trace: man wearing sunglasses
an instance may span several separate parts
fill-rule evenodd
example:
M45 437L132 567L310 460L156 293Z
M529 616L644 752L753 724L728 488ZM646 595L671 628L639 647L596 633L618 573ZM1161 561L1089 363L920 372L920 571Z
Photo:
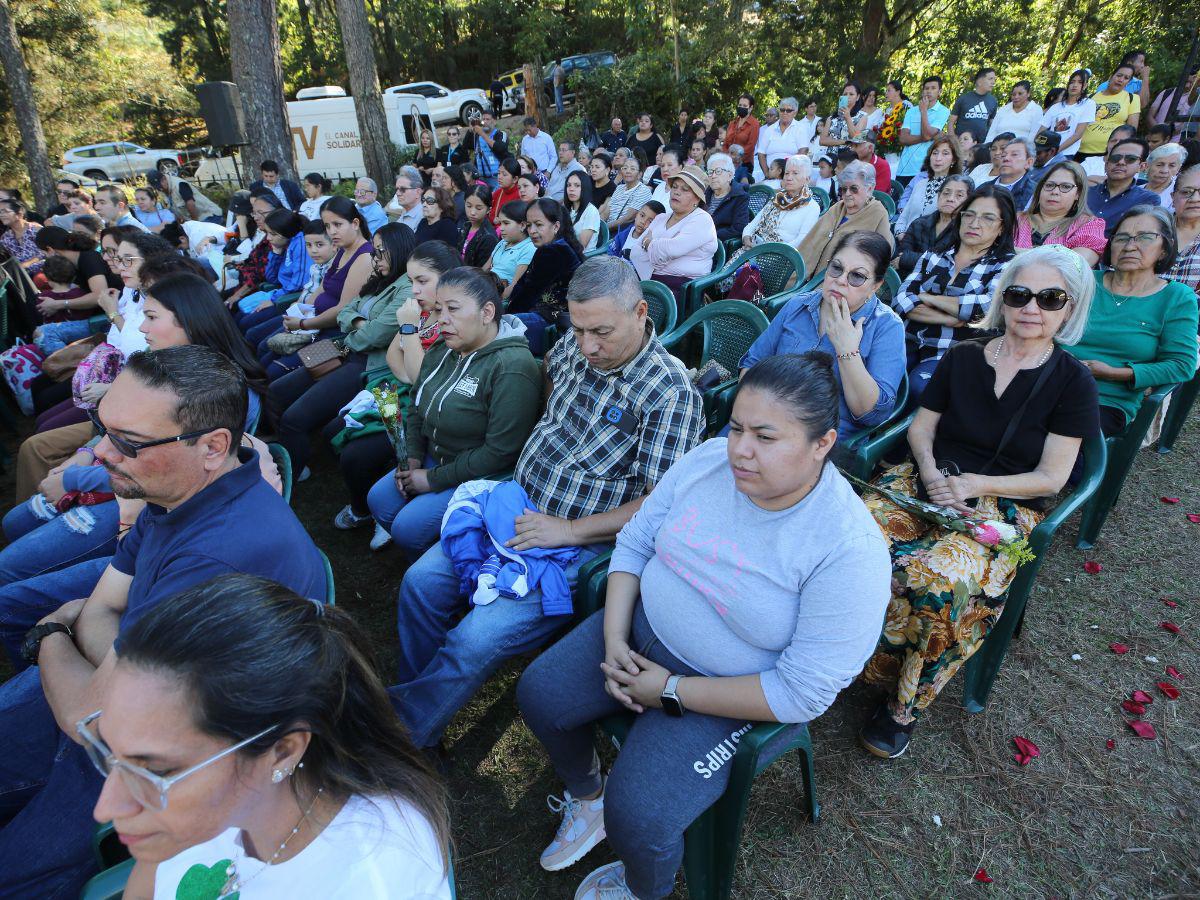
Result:
M1155 206L1162 205L1159 196L1153 192L1134 184L1134 179L1143 169L1148 150L1146 142L1137 138L1127 138L1111 146L1105 159L1105 181L1088 189L1088 206L1094 214L1104 219L1106 224L1106 237L1111 239L1113 230L1127 211L1135 205L1144 204Z
M91 813L102 784L86 757L73 724L96 709L98 695L115 663L114 645L122 631L164 599L219 575L240 571L280 582L303 596L324 600L326 592L323 559L288 505L262 477L256 452L239 447L248 404L245 376L229 359L207 347L192 345L133 355L101 402L95 420L102 437L94 452L108 472L118 497L147 500L147 507L115 548L115 555L19 582L0 590L0 635L15 664L29 665L0 687L0 735L4 736L0 771L0 886L20 886L20 897L75 896L91 871ZM37 623L18 641L18 625Z

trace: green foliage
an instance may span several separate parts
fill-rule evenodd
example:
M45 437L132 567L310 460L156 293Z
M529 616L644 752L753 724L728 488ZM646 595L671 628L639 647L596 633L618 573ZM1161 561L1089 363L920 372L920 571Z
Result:
M394 171L398 171L401 167L412 163L416 158L418 151L418 146L412 145L403 147L393 144L392 167Z
M582 140L583 117L579 115L573 115L560 123L553 133L553 137L556 144L566 141L576 146Z

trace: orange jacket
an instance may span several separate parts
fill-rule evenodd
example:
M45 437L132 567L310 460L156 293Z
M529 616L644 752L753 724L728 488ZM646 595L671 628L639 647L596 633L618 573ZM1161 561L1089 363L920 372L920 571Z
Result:
M739 144L743 149L748 160L753 158L758 139L760 127L759 120L753 115L749 115L746 119L734 118L727 127L723 150L727 151L732 144Z

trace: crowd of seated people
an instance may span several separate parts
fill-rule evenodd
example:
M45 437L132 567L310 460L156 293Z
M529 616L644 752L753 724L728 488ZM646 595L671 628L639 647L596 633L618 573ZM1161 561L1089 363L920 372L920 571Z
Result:
M1022 80L999 103L990 67L947 106L941 77L926 77L914 104L895 80L883 89L847 81L835 112L789 96L757 118L755 97L743 93L728 124L682 110L661 137L650 114L612 122L595 147L558 142L533 119L509 139L489 110L438 152L428 131L385 204L370 177L338 190L319 172L293 182L269 159L226 213L183 178L166 174L135 190L59 182L56 206L39 215L16 190L0 190L0 245L34 280L42 372L30 387L37 429L22 443L0 559L0 643L15 673L0 686L0 732L14 736L0 782L0 866L28 895L73 895L93 871L92 820L111 821L135 860L126 896L194 896L203 869L217 894L450 898L449 808L439 775L450 722L505 662L539 652L519 680L516 703L564 786L550 808L562 818L539 863L552 872L574 865L606 838L617 859L585 876L575 897L644 900L671 895L683 857L684 831L727 787L730 767L693 764L758 721L785 723L781 748L857 678L884 691L858 736L874 757L900 757L945 686L990 637L1017 569L1001 549L945 524L945 516L988 520L1026 537L1077 473L1085 440L1124 433L1150 389L1195 378L1200 287L1200 144L1164 125L1152 149L1138 134L1145 56L1133 52L1095 89L1085 69L1040 105ZM677 298L729 253L721 295L766 243L790 245L805 269L739 362L728 426L711 439L705 399L655 329L641 281L659 281ZM296 483L313 479L337 495L336 529L366 529L370 549L395 558L397 672L383 679L350 612L327 606L325 562L286 501L284 480L261 436L286 451ZM908 454L863 483L839 470L856 441L908 415ZM583 566L610 553L605 610L581 619L573 595ZM622 710L634 723L610 767L595 754L592 724ZM318 463L332 452L343 484Z

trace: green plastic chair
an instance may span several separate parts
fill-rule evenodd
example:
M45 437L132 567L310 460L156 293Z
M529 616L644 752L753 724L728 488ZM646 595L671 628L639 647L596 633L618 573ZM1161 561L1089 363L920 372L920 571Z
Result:
M810 192L817 200L820 210L822 214L827 211L831 204L831 198L827 190L822 188L810 185Z
M277 309L285 309L300 298L302 294L301 290L278 296L273 302Z
M330 560L326 554L318 548L323 563L326 580L326 597L325 601L327 605L332 606L336 605L336 591L334 575Z
M268 447L280 473L282 484L282 497L290 504L292 495L293 479L292 461L288 452L283 445L276 443L269 443Z
M1007 593L1004 610L981 647L963 667L963 708L970 713L979 713L985 710L991 690L1013 637L1019 637L1027 603L1039 570L1058 530L1068 518L1095 498L1104 480L1108 456L1106 442L1100 435L1084 440L1082 447L1084 467L1080 482L1032 531L1028 540L1035 559L1019 569ZM867 479L880 459L904 440L915 411L876 435L858 449L856 460L866 457L874 460L864 476L860 471L851 470L858 478Z
M737 373L737 365L757 337L770 325L765 315L752 304L736 300L715 302L704 307L671 332L661 337L662 345L691 367L699 368L713 358L732 373ZM695 353L697 332L699 332L699 352Z
M899 292L901 287L902 281L897 271L890 266L887 270L883 284L876 293L880 300L890 305L891 302Z
M1093 548L1110 512L1119 497L1121 489L1147 433L1164 401L1180 385L1169 384L1158 387L1144 398L1136 416L1120 435L1107 438L1108 460L1102 483L1083 512L1079 530L1077 548L1085 550Z
M726 262L726 250L724 246L721 242L718 242L716 250L713 257L712 269L714 271L724 266Z
M89 880L82 889L80 895L80 900L121 900L128 879L135 864L135 859L129 858L109 868L103 870Z
M769 765L761 759L766 745L794 726L780 723L759 723L741 737L734 758L729 762L730 778L725 793L685 831L684 872L692 900L725 900L730 897L736 859L753 781ZM794 750L799 752L805 797L810 819L815 823L819 817L820 809L816 793L812 743L807 728L798 728L777 759ZM588 581L580 580L584 616L591 615L603 606L607 582L607 563L604 568L591 573ZM619 714L603 719L600 726L618 748L627 735L634 718L632 714Z
M742 255L710 273L688 282L684 290L685 314L694 314L703 304L706 291L715 293L720 283L733 275L745 263L752 262L759 268L763 281L764 306L768 306L776 298L780 297L794 277L796 284L804 281L805 269L803 258L791 245L779 242L767 242L750 248Z
M734 238L728 238L722 242L726 252L726 258L728 259L742 247L742 241L740 237L736 237Z
M643 280L641 284L643 296L649 307L649 315L654 325L656 334L665 335L675 328L678 316L678 310L676 298L670 289L663 283L650 280Z
M895 202L892 197L888 194L879 190L873 190L873 196L888 210L889 219L894 219L897 213Z
M759 184L751 186L747 191L748 197L748 208L751 219L757 216L760 211L774 198L776 191L772 188L768 186Z
M1200 391L1200 371L1191 380L1183 384L1173 393L1160 435L1158 450L1159 454L1167 454L1173 450L1174 444L1188 419L1191 410Z

